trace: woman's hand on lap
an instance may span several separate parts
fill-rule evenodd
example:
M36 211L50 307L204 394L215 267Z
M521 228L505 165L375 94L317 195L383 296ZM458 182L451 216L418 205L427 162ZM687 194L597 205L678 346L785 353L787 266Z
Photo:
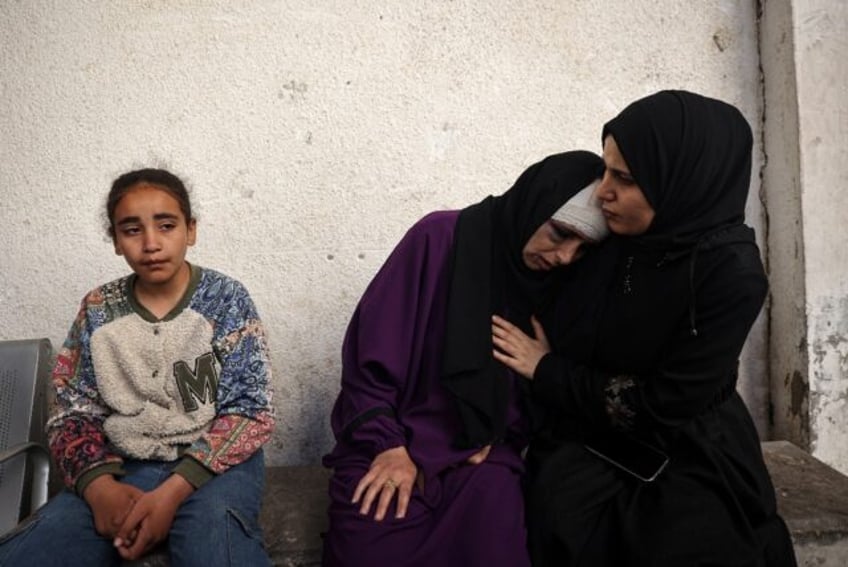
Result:
M408 453L405 447L401 446L384 451L376 456L372 463L370 468L357 485L352 500L355 505L361 501L360 514L366 515L370 513L372 505L376 503L374 517L375 521L382 521L393 498L397 495L397 507L395 517L400 520L405 517L418 472L417 468Z
M488 456L492 446L491 444L485 446L475 453L468 458L466 462L472 465L478 465L484 462Z

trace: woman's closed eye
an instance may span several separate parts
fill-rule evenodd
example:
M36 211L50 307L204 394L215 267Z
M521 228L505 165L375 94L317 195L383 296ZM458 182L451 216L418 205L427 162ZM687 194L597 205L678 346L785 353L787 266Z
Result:
M550 229L549 233L552 241L556 243L561 243L570 239L581 238L578 234L564 226L552 221L549 222Z

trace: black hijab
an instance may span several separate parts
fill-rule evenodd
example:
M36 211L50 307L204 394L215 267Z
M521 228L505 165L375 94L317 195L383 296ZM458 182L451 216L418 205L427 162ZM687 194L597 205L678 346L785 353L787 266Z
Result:
M697 337L694 274L699 251L740 242L756 246L753 230L744 225L744 212L750 181L753 139L750 126L738 109L728 103L686 91L662 91L633 102L603 127L602 141L612 135L634 179L655 211L653 222L645 234L627 239L639 246L664 252L663 262L689 256L689 306L690 334Z
M509 385L504 368L492 357L491 316L496 312L529 332L530 318L550 296L551 287L556 281L556 273L532 271L524 265L522 254L524 246L537 229L561 206L601 174L604 164L596 154L583 151L574 151L550 156L528 168L508 191L499 197L490 197L461 211L455 231L441 381L456 397L463 430L456 444L461 447L479 447L503 439L506 427L506 411L509 394Z
M751 166L752 134L749 125L738 109L724 102L686 91L663 91L635 101L604 126L602 140L612 134L632 175L656 213L648 232L636 239L649 246L670 249L689 248L703 236L729 226L742 224L750 180Z

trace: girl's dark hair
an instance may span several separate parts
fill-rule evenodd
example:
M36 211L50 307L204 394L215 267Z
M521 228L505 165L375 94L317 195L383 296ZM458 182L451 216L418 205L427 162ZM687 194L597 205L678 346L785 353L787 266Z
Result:
M193 218L189 194L184 184L180 178L165 169L146 168L128 172L120 176L113 182L107 198L106 209L109 235L113 240L115 236L114 216L115 210L119 202L128 191L139 183L144 183L158 186L165 190L176 199L187 223Z

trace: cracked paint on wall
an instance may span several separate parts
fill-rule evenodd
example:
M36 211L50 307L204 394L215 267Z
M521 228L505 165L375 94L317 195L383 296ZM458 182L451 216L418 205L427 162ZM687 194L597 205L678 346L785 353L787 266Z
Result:
M814 452L843 470L848 466L848 460L845 456L844 439L848 432L848 296L823 298L817 306L810 310L810 320L814 322L811 332L810 350L812 354L810 366L810 378L809 382L810 400L811 446ZM825 429L829 434L823 436L814 432Z

